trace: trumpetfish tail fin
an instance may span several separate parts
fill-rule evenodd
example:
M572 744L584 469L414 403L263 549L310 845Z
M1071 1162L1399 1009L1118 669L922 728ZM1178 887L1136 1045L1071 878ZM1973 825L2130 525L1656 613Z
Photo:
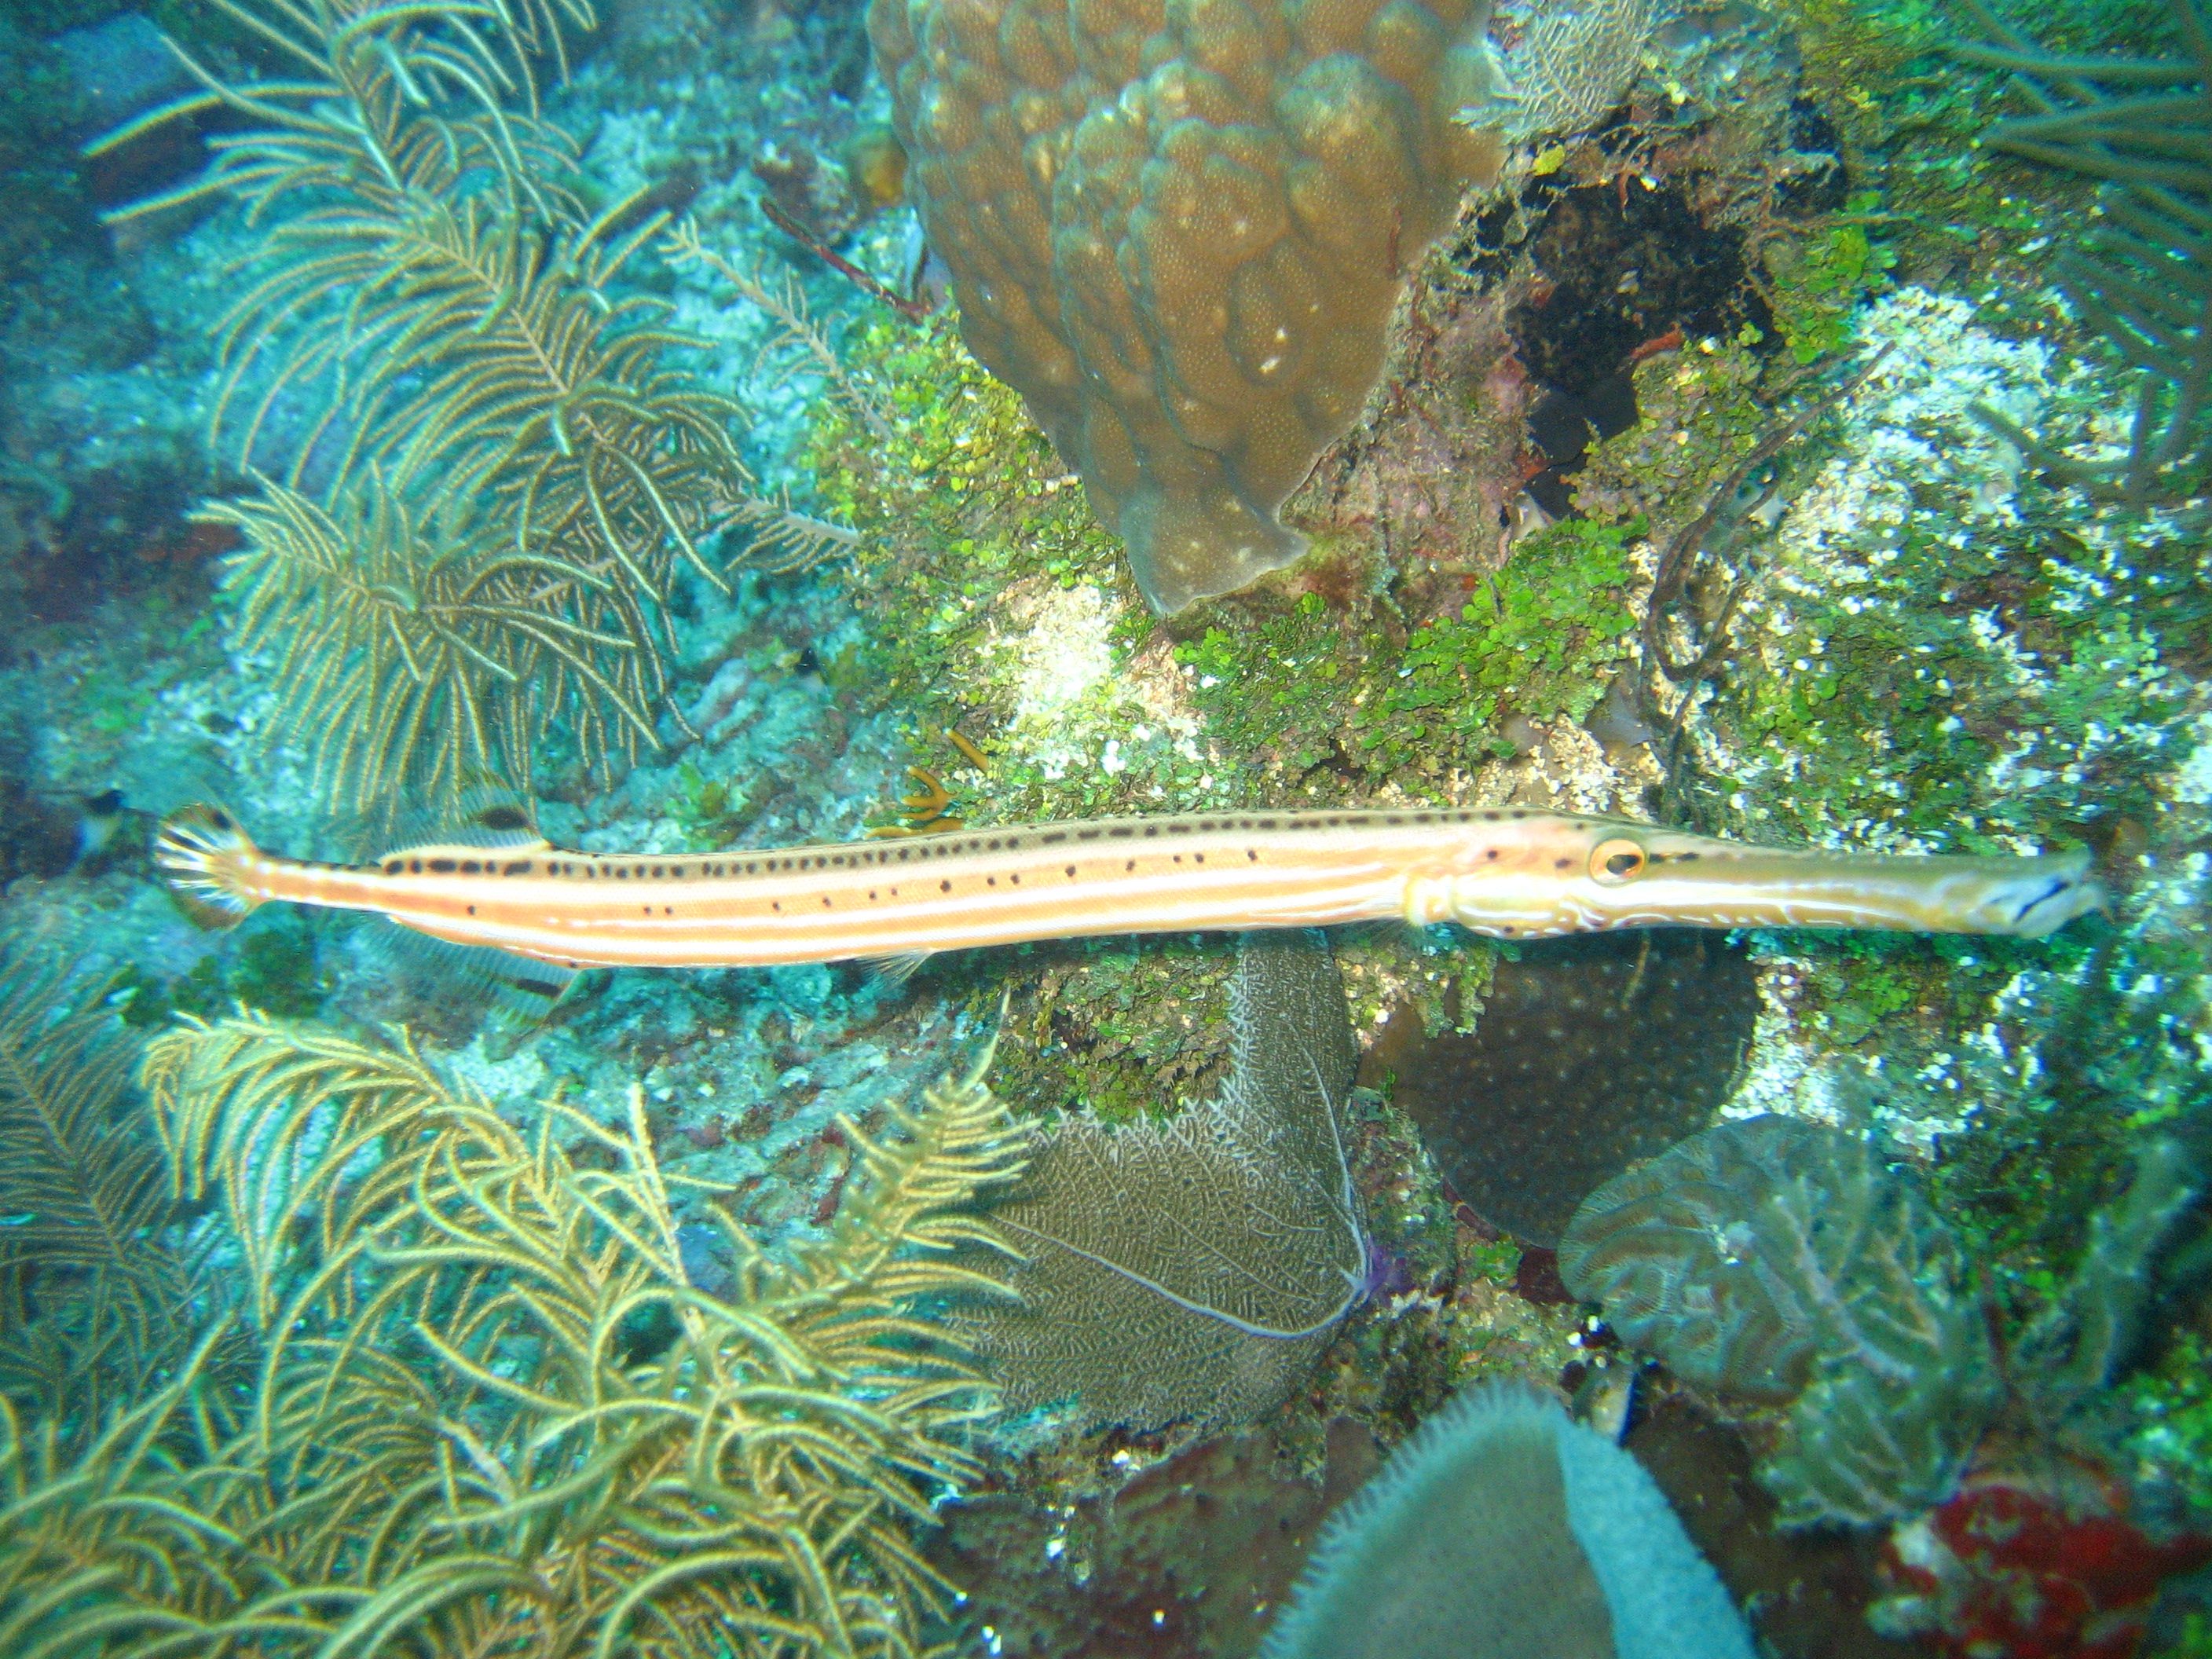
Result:
M161 822L153 847L155 861L166 877L177 902L196 924L209 929L228 929L244 920L264 899L247 882L247 868L259 851L227 810L209 804L194 804L173 811Z

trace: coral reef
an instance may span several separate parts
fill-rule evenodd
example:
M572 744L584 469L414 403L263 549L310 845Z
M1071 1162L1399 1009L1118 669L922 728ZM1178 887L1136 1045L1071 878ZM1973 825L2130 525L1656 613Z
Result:
M436 1056L443 1095L490 1109L535 1160L549 1098L561 1179L626 1218L598 1182L648 1148L675 1230L675 1259L702 1297L740 1285L724 1218L776 1259L822 1249L866 1193L868 1148L903 1146L900 1099L963 1048L1011 981L1000 1092L1160 1140L1175 1112L1198 1121L1235 1067L1229 942L1049 945L873 981L836 969L624 975L584 984L544 1026L483 1032L362 930L260 921L225 945L189 936L146 883L137 810L226 797L296 845L313 781L284 752L304 740L532 750L562 845L637 852L845 839L896 817L908 765L943 785L916 798L980 825L1087 812L1498 802L1688 820L1759 841L1987 852L2086 842L2117 896L2111 922L2054 941L1929 944L1763 933L1718 962L1676 962L1657 941L1547 976L1542 955L1397 934L1337 941L1367 1089L1339 1092L1350 1211L1367 1236L1364 1307L1328 1333L1261 1427L1193 1444L1191 1425L1062 1434L1067 1413L945 1425L935 1439L975 1461L891 1481L884 1547L913 1551L967 1595L965 1646L1011 1652L1249 1656L1324 1510L1458 1387L1494 1375L1620 1407L1630 1447L1778 1656L1901 1654L1863 1621L1883 1528L1777 1527L1754 1469L1833 1438L1882 1449L1895 1392L1863 1382L1766 1401L1713 1392L1634 1360L1502 1223L1532 1240L1569 1201L1710 1117L1750 1027L1743 1085L1723 1109L1785 1109L1843 1129L1923 1175L1965 1255L2007 1390L1957 1492L1894 1533L1886 1617L1922 1644L2132 1641L2172 1528L2211 1497L2197 1176L2174 1149L2202 1141L2211 729L2199 685L2209 662L2202 518L2156 506L2203 454L2152 481L2045 486L2057 461L2124 467L2137 374L2043 289L2097 182L1975 137L2021 106L2003 66L1941 57L1946 23L1917 3L1510 9L1492 36L1521 97L1486 114L1511 125L1500 180L1437 249L1395 260L1407 288L1352 427L1272 520L1312 537L1315 556L1232 599L1158 626L1113 538L1018 397L959 347L957 317L909 323L936 285L896 190L902 149L830 159L892 112L861 82L852 0L625 0L556 82L501 45L501 7L332 9L482 70L478 43L509 77L491 98L434 70L362 129L402 142L442 123L463 148L506 122L531 165L473 164L440 206L512 242L475 246L532 273L514 315L642 356L614 376L695 398L730 446L620 449L651 470L719 589L636 493L611 447L533 453L640 510L605 538L544 544L631 594L661 678L609 699L528 629L530 599L469 586L471 549L515 550L516 504L450 507L388 462L429 382L400 379L376 410L282 376L340 330L342 308L240 334L234 438L273 390L246 496L364 581L351 631L304 598L234 660L206 590L229 526L184 533L213 319L271 268L227 262L383 187L372 169L276 200L119 218L112 255L54 159L79 118L46 77L58 47L3 48L31 161L0 140L35 210L0 234L11 265L0 450L9 726L0 746L10 915L83 974L71 1012L0 1038L269 1012L405 1020ZM189 1280L178 1346L115 1371L73 1345L89 1281L66 1240L20 1267L8 1522L120 1540L150 1494L242 1544L165 1541L195 1595L261 1570L352 1462L279 1468L252 1421L267 1326L234 1317L201 1359L223 1287L251 1288L220 1182L148 1241L213 1251L219 1275ZM458 1503L493 1573L526 1560L532 1579L446 1603L461 1639L523 1639L544 1583L600 1637L641 1470L682 1504L677 1464L560 1471L615 1493L600 1531L556 1500L522 1514L532 1458L554 1462L599 1431L513 1401L404 1332L377 1287L461 1269L347 1259L362 1346L382 1345L396 1410L369 1425L395 1480L427 1466L420 1506L386 1508L405 1564L428 1566L429 1521ZM277 63L234 20L160 0L160 21L252 109L152 125L94 159L94 198L210 141L239 163L291 133L371 168L344 97L294 105L252 78L339 82L332 64ZM1524 1137L1497 1115L1424 1148L1405 1112L1468 1087L1437 1063L1547 1042L1556 995L1583 995L1583 1083L1556 1103L1589 1134ZM793 580L728 572L714 505L785 489L854 531L850 562ZM2152 7L2038 21L2046 118L2078 134L2197 86L2050 74ZM611 1319L611 1413L690 1351L680 1310ZM918 1649L935 1579L853 1565L848 1600ZM0 1619L49 1620L55 1555L11 1552ZM283 1614L338 1627L383 1593L368 1568ZM2133 282L2173 276L2108 215L2090 257ZM903 1303L905 1355L975 1363L942 1342L945 1301ZM308 1273L325 1248L313 1213L251 1247ZM312 731L270 695L357 674ZM364 1149L337 1188L340 1207L422 1139ZM287 1381L268 1419L283 1445L321 1397ZM42 1401L70 1393L142 1410L63 1425ZM280 1370L331 1351L334 1314L283 1342ZM2108 1546L2116 1572L2094 1583L2048 1558ZM568 1209L618 1278L638 1254ZM784 1565L751 1614L799 1620ZM397 318L398 291L364 283L356 316ZM1710 1028L1687 1017L1688 982L1723 987ZM931 1371L963 1411L987 1399L971 1376ZM2046 447L2024 464L1978 404ZM508 1350L483 1369L530 1376L543 1346ZM630 651L563 635L594 673ZM409 1201L376 1243L426 1237Z
M1060 1117L1040 1137L1028 1173L989 1217L1025 1258L1006 1277L1020 1302L964 1316L955 1325L989 1359L1009 1407L1025 1409L1073 1400L1085 1421L1148 1429L1182 1417L1208 1424L1253 1419L1274 1408L1299 1384L1342 1319L1367 1291L1368 1242L1352 1185L1344 1110L1354 1060L1338 972L1323 944L1291 936L1251 936L1243 940L1231 987L1234 1067L1220 1099L1165 1120L1111 1125L1092 1115Z
M1704 1388L1796 1405L1762 1476L1780 1499L1783 1525L1874 1521L1909 1513L1946 1497L2002 1394L1989 1329L1958 1241L1906 1178L1888 1172L1864 1142L1803 1121L1761 1115L1711 1128L1595 1192L1571 1221L1560 1244L1560 1276L1578 1297L1600 1304L1626 1340L1659 1353L1679 1376Z
M1307 1573L1261 1648L1267 1659L1438 1658L1467 1653L1595 1659L1626 1652L1664 1659L1749 1659L1753 1648L1740 1614L1650 1480L1632 1457L1537 1394L1494 1386L1466 1391L1427 1421L1354 1499L1332 1517L1316 1544Z
M949 6L881 0L871 11L871 33L911 164L908 184L933 247L955 274L966 337L979 360L1019 391L1062 455L1082 474L1098 517L1122 536L1146 599L1163 613L1238 587L1298 556L1305 542L1275 517L1322 448L1351 426L1382 366L1384 327L1408 269L1449 222L1463 183L1495 173L1497 145L1461 120L1488 121L1487 9L1460 3L1224 8L1188 15L1152 3L1095 14L1041 0L986 21Z

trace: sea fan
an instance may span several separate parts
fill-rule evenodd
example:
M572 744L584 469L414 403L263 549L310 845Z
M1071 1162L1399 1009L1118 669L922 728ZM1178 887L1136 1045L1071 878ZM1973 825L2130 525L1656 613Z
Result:
M1346 1153L1343 1116L1355 1060L1340 979L1325 945L1292 936L1252 936L1243 942L1231 991L1236 1040L1231 1078L1221 1099L1167 1121L1112 1126L1091 1116L1063 1117L1043 1136L1027 1176L990 1214L1026 1259L1008 1279L1019 1302L985 1304L960 1327L993 1362L1008 1405L1019 1409L1074 1400L1087 1420L1151 1428L1176 1417L1227 1422L1258 1417L1288 1396L1364 1291L1368 1246Z

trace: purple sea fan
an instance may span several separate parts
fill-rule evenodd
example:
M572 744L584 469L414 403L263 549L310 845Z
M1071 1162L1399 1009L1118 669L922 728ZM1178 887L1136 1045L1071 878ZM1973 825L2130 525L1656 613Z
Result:
M1025 1259L1007 1278L1020 1303L987 1304L963 1316L962 1334L991 1361L1007 1405L1020 1411L1073 1400L1086 1421L1149 1428L1180 1417L1212 1423L1251 1420L1289 1397L1348 1313L1390 1281L1392 1262L1367 1238L1341 1128L1355 1059L1340 973L1317 937L1248 935L1231 992L1235 1062L1222 1098L1167 1121L1113 1126L1090 1115L1061 1118L1035 1151L1027 1174L989 1217Z

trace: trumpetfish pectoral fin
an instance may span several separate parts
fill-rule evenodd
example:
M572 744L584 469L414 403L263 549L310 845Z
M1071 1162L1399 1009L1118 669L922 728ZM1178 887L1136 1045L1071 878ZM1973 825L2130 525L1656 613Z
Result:
M871 963L877 975L888 986L895 988L903 985L927 963L934 953L923 951L905 951L874 958Z

